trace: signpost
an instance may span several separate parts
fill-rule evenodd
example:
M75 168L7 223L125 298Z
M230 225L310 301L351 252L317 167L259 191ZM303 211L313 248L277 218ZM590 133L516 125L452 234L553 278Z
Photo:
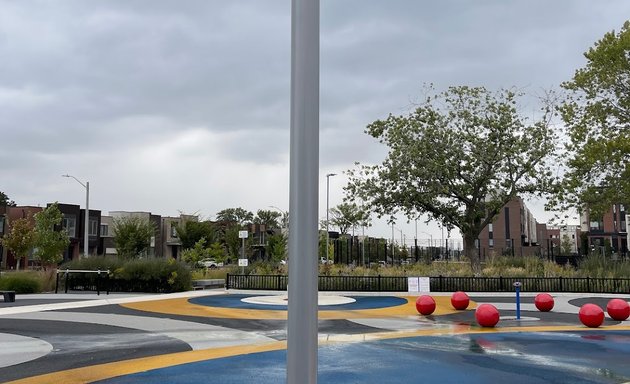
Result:
M240 231L239 232L239 238L242 239L242 242L241 257L238 262L239 266L241 266L241 274L244 274L244 267L248 265L248 261L245 256L245 239L248 238L248 231L244 230Z

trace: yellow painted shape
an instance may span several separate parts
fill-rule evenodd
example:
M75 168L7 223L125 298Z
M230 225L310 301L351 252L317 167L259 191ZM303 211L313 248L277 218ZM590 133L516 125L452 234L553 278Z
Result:
M287 310L271 310L249 309L205 306L191 303L185 298L120 304L127 308L148 312L177 315L222 318L255 319L287 320ZM401 305L375 309L353 310L325 310L317 312L319 319L347 319L370 318L406 317L415 315L420 316L415 307L416 296L412 297L401 297L408 301ZM450 297L444 296L435 296L436 310L433 315L437 316L455 313L460 311L453 309L450 303ZM469 309L476 308L476 303L471 301Z
M97 365L62 371L11 381L10 384L29 384L56 383L71 384L88 383L141 372L190 363L225 357L286 349L286 341L280 341L271 343L257 345L224 347L220 348L176 353L128 360Z
M237 346L176 353L109 363L57 372L12 381L8 384L28 384L57 383L72 384L87 383L142 372L184 364L219 358L286 349L286 341L268 343L248 346ZM490 333L541 332L582 331L594 330L583 326L543 326L492 328L484 328L453 324L444 328L410 331L371 333L349 337L342 335L334 335L326 340L320 340L320 345L339 343L370 341L414 337ZM617 325L600 327L599 330L623 330L630 331L630 326Z

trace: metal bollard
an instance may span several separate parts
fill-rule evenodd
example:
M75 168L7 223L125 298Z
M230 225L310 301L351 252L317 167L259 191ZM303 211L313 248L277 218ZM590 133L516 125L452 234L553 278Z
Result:
M521 319L520 312L520 296L521 282L514 282L513 286L514 285L516 293L516 316L517 320L520 320Z

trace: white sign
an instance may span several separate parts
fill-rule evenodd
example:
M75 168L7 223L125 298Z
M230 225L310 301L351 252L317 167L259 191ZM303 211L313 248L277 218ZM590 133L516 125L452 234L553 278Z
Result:
M241 267L247 267L248 265L248 259L239 259L238 262L238 266Z
M239 238L243 239L248 238L248 231L244 230L246 231L239 231Z
M430 287L430 278L428 277L420 277L418 278L419 282L419 292L431 292Z
M419 278L417 277L408 277L408 291L411 292L419 292Z
M408 292L430 292L430 281L429 277L408 277Z

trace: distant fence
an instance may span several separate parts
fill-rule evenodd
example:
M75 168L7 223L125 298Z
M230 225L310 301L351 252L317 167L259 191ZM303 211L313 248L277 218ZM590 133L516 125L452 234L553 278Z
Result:
M451 292L461 290L469 292L510 292L514 290L513 283L517 281L522 283L521 292L562 292L585 293L630 293L630 279L612 278L602 278L524 277L520 278L509 277L450 277L439 276L430 278L430 288L432 292ZM319 276L318 287L320 291L355 291L378 292L404 292L408 290L407 277L388 277L380 276ZM286 290L288 285L288 277L284 275L228 275L226 277L226 289L263 290Z

